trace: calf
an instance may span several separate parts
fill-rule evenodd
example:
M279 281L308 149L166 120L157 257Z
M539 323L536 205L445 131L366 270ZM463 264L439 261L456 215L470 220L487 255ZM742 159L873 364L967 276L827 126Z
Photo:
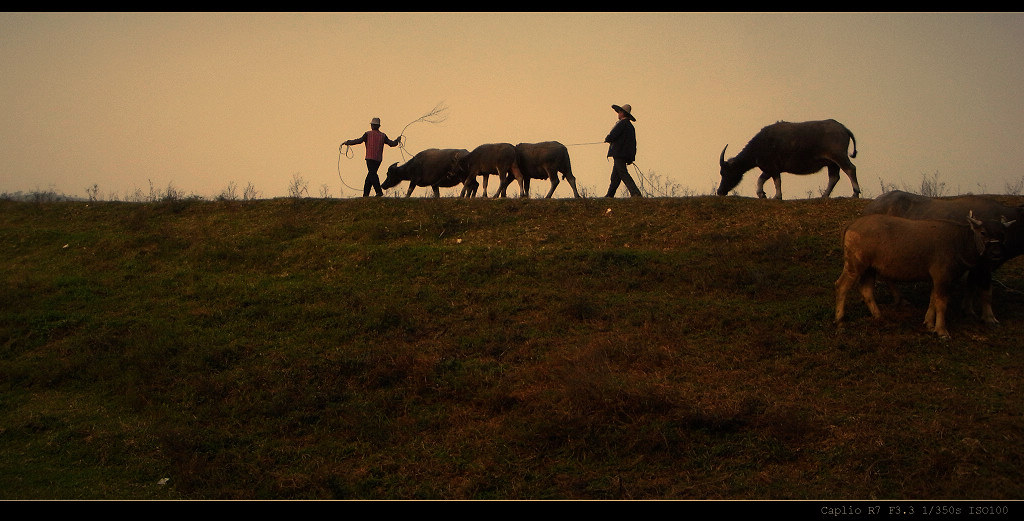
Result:
M981 221L968 214L965 222L942 220L912 220L900 217L876 214L859 217L843 231L844 266L842 274L835 283L836 293L835 323L843 320L846 295L850 288L856 284L870 312L877 319L882 317L873 295L875 277L896 281L915 281L932 280L932 289L924 324L942 338L950 337L946 325L946 312L951 286L968 270L983 262L998 260L1001 256L1005 225L995 221Z
M494 174L498 175L499 187L506 177L513 175L513 171L518 169L516 149L511 143L494 143L480 145L460 159L458 167L460 175L464 176L466 187L461 195L476 196L476 175L482 175L483 197L487 197L487 190L489 175Z
M498 194L504 197L507 187L514 178L520 183L520 197L529 197L529 179L549 179L551 184L546 198L551 198L559 182L558 173L562 173L572 190L575 198L580 198L576 185L576 181L572 172L570 157L566 146L556 141L537 143L520 143L515 146L517 157L517 168L513 168L513 176L507 176L501 183Z
M1002 222L1006 228L1001 259L981 263L968 271L967 278L967 293L962 306L969 313L974 314L972 303L974 299L980 300L981 319L990 324L998 324L991 307L991 284L993 273L1002 263L1024 253L1024 210L1023 206L1008 206L988 196L966 195L949 198L934 198L902 191L892 190L876 198L862 210L862 215L883 214L915 219L951 219L958 220L968 213L981 220L996 220ZM897 303L901 300L898 291L890 285Z

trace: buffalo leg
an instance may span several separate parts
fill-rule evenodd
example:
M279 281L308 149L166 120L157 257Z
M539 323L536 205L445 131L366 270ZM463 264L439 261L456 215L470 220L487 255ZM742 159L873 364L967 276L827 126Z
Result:
M974 313L973 303L975 298L978 299L981 309L981 319L986 323L990 325L998 325L998 321L994 315L992 308L992 295L991 274L990 270L982 267L978 267L969 272L967 277L966 292L964 298L963 306L966 312L973 315Z
M782 199L781 184L781 173L775 172L762 172L762 174L758 177L756 185L756 195L760 198L766 198L766 194L763 187L765 182L769 179L772 179L775 187L775 199Z
M772 178L774 183L775 189L775 194L774 198L780 200L782 199L781 182L781 174L775 174Z
M948 302L948 293L942 284L937 283L933 288L930 299L929 307L925 319L925 324L930 331L934 331L942 338L949 338L950 336L946 326L946 314Z
M501 180L499 189L495 197L506 197L507 188L514 178L518 182L520 189L520 197L528 197L529 184L528 186L529 179L524 177L518 166L512 166L512 175L507 175Z
M576 183L576 179L572 173L571 168L563 173L563 177L569 184L574 194L574 198L582 198L578 192Z
M848 158L844 157L844 160L840 162L839 166L846 174L850 179L853 191L853 198L859 198L861 191L857 177L856 168Z
M551 184L550 189L545 198L551 198L559 182L558 176L558 172L545 169L547 173Z
M827 167L828 179L828 183L827 187L821 198L827 198L829 197L840 178L839 171L839 166L831 164Z
M756 184L756 193L757 197L762 198L767 198L763 188L765 181L772 177L772 174L768 172L763 172L758 178Z
M990 285L986 288L977 288L982 310L982 319L986 324L993 325L998 325L999 323L993 313L991 304L992 298L992 289Z
M858 278L857 275L844 266L844 269L840 276L835 283L836 292L835 319L835 323L841 322L845 315L845 308L846 296L849 290Z
M575 177L571 174L566 174L565 179L569 184L574 194L574 198L581 198L581 197L577 189Z
M876 319L881 319L881 313L874 296L875 275L871 272L867 272L862 274L859 281L859 291L872 316Z
M511 181L510 177L505 178L507 179L502 180L499 184L499 188L495 193L495 197L506 197L506 190L508 185Z
M476 196L479 185L475 178L475 175L469 175L466 180L463 181L463 187L459 197L465 197L470 198ZM486 176L484 182L486 187Z
M514 165L512 169L512 177L507 176L503 184L507 185L513 178L518 182L520 189L520 197L529 197L529 178L525 176L517 165Z

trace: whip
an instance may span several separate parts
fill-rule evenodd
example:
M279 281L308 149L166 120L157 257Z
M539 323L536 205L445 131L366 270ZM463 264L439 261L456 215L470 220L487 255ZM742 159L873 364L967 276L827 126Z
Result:
M404 134L407 128L412 125L419 122L425 122L433 124L438 124L444 122L447 118L446 112L449 108L441 101L429 112L407 124L402 130L397 139L399 142L399 148L404 158L406 155L405 149L406 141Z

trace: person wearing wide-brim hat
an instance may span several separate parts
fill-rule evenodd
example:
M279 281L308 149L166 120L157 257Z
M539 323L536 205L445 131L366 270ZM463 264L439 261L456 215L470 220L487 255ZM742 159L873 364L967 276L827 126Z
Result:
M632 164L635 160L637 146L636 142L635 129L632 124L636 120L631 113L631 107L628 103L622 106L616 105L611 106L618 116L618 121L604 141L610 144L607 157L613 158L614 165L611 175L611 184L605 197L614 197L620 183L624 183L632 197L642 197L641 193L627 169L627 165Z
M383 195L378 174L377 173L382 162L383 148L385 144L394 147L399 144L399 140L390 140L385 133L379 130L381 120L377 117L373 117L370 123L371 130L367 131L360 138L344 141L341 146L365 143L366 154L367 174L364 184L364 191L363 196L367 197L371 188L375 191L377 198Z

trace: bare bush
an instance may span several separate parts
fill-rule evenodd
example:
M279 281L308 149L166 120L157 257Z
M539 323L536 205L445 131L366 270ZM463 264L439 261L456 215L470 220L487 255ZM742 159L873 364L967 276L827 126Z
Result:
M295 173L288 187L288 191L289 197L298 198L308 196L308 182L302 177L300 173Z
M694 191L675 182L653 171L646 173L637 168L638 178L638 187L645 197L683 197L697 195Z
M141 188L135 187L132 192L126 195L125 201L130 202L140 203L146 201L145 195Z
M1024 192L1024 175L1013 181L1007 181L1005 184L1005 193L1008 195L1022 195Z
M242 196L244 201L249 201L257 199L260 197L260 193L255 187L250 180L247 185L243 192Z
M930 177L927 175L922 175L920 194L929 197L941 197L945 195L946 189L946 183L939 180L939 174L936 170Z
M217 196L217 200L226 201L233 201L237 200L238 196L237 191L237 186L232 180L225 189Z

